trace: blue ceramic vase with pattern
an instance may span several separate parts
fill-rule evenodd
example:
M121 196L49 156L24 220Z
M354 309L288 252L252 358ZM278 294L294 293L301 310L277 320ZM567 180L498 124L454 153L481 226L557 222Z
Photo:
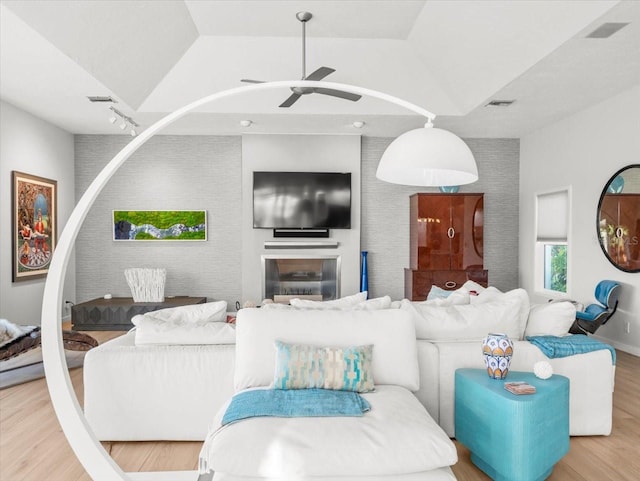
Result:
M506 334L498 333L491 333L483 340L482 347L483 355L486 369L489 376L494 379L505 379L508 373L513 352L513 343Z

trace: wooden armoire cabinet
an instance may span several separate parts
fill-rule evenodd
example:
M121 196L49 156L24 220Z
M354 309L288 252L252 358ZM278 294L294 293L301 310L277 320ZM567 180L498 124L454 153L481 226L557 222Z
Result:
M483 194L451 194L421 193L410 196L410 268L405 269L405 298L418 301L425 300L433 284L446 290L456 290L469 279L487 287L488 274L483 265L483 225L484 215Z

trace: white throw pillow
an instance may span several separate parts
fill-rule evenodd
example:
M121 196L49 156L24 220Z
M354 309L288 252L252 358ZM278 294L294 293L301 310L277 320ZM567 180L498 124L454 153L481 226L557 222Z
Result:
M482 286L474 281L470 280L468 280L463 284L462 288L463 288L472 293L476 293L473 295L477 295L484 291L486 288Z
M368 310L387 309L391 307L391 300L390 296L382 296L384 297L375 298L366 300L356 305L351 309L355 310Z
M160 321L171 322L178 321L182 323L213 322L226 322L227 301L218 301L199 304L181 306L153 311L140 315L134 316L131 321L137 327L142 317L153 318Z
M338 309L351 308L360 303L366 301L367 297L367 292L365 291L350 296L346 296L339 299L328 301L316 301L294 298L290 300L290 304L296 308L311 309Z
M471 302L474 303L479 303L492 301L500 298L506 294L495 287L489 286L482 291L477 294Z
M400 309L402 306L403 300L396 300L391 302L390 307L392 309Z
M529 314L530 304L528 293L524 289L520 288L505 292L504 293L494 287L490 286L482 291L476 296L471 296L471 304L476 305L489 302L502 301L506 301L510 299L518 299L520 302L520 309L517 318L519 329L519 334L518 339L523 339L526 326Z
M525 331L525 336L551 335L554 336L566 336L576 317L576 307L571 302L565 301L553 302L542 304L533 305L530 310L527 325Z

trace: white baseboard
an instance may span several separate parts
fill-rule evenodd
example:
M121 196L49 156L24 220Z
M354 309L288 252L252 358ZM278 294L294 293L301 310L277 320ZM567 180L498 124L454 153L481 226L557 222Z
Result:
M631 346L620 342L611 340L607 338L601 337L593 334L593 337L605 343L612 345L616 349L640 357L640 348L635 346Z
M160 471L158 472L126 472L127 476L133 481L197 481L199 477L198 471Z

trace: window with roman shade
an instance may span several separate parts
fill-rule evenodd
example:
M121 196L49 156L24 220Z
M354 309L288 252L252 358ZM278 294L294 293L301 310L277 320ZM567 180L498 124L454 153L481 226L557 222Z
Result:
M564 189L556 191L538 194L536 198L536 256L537 284L538 288L548 292L567 293L568 269L568 230L570 210L570 189Z

